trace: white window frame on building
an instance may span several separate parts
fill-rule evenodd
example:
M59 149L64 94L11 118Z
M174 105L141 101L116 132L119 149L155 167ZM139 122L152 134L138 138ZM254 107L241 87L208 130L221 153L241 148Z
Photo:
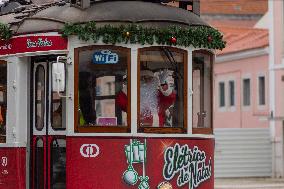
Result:
M234 77L232 78L228 78L227 83L228 87L227 88L227 92L228 96L227 99L228 111L232 112L236 111L237 100L236 95L237 93L236 92L237 88L236 83L237 83L235 78Z
M218 94L219 99L219 103L218 104L219 108L225 108L226 106L226 85L224 81L219 81L218 84L218 90L219 96Z
M236 84L235 80L229 80L228 83L228 96L229 104L228 102L229 107L235 107L236 105L236 87L235 82Z
M258 106L265 106L266 104L266 84L264 83L266 83L265 79L266 81L265 75L259 75L257 81L258 85L257 83L258 95L257 102ZM261 82L260 78L261 80L262 78L263 78L262 84Z
M252 103L251 100L251 91L252 93L251 86L251 78L247 77L244 77L242 80L242 106L246 107L250 107ZM249 83L248 88L249 86L248 91L246 91L247 89L245 87L245 81L248 81Z

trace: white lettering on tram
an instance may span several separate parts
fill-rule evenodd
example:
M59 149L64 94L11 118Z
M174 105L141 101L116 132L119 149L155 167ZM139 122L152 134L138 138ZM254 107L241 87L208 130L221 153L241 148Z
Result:
M211 156L208 160L205 152L200 150L197 146L194 146L192 150L187 144L180 146L177 142L174 147L169 147L165 150L164 157L165 162L163 170L163 175L165 179L169 181L177 175L177 187L181 187L187 183L189 183L189 188L194 189L198 187L201 183L211 178L212 174L212 161Z
M4 168L5 167L7 167L8 163L8 158L4 156L2 157L1 158L1 164ZM5 168L4 169L4 171L3 169L1 173L4 175L7 175L8 174L8 170Z
M98 146L99 145L93 144L83 144L80 148L80 152L83 157L88 158L94 158L98 156L100 152L100 150Z
M12 44L5 44L1 46L0 45L0 50L11 50L12 48Z
M39 38L35 41L30 40L32 39L27 39L27 48L31 48L42 47L49 47L53 45L52 41L47 39L48 38L42 39L44 38Z
M6 157L2 157L1 159L1 163L3 167L6 167L8 163L8 158Z

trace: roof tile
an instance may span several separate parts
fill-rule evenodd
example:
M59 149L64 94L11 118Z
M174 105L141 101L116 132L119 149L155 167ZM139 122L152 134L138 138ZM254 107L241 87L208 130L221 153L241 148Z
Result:
M246 28L225 27L219 27L218 29L224 34L224 38L227 43L226 48L225 48L217 53L218 55L222 55L226 54L231 53L247 50L265 47L269 45L268 33L267 29Z
M200 1L201 14L263 14L267 12L268 8L268 1L266 0L200 0Z

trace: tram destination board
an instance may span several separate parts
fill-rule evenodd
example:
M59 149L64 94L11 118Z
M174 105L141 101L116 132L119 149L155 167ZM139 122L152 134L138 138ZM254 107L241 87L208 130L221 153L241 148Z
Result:
M56 50L67 50L67 39L64 38L60 36L38 35L34 35L32 36L23 36L15 37L7 41L2 40L1 42L0 40L0 56L3 55L8 55L24 53L35 52L42 52Z

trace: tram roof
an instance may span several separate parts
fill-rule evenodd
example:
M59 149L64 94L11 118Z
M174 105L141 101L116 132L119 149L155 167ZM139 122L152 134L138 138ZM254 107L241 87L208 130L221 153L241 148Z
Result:
M149 26L153 26L162 27L170 25L189 26L210 26L202 20L199 16L189 11L182 9L157 3L138 1L107 1L105 2L99 2L93 3L88 9L80 9L69 5L71 4L50 3L38 6L31 6L23 11L2 15L0 17L0 22L10 24L15 34L32 33L52 31L57 31L63 28L65 23L82 23L90 21L94 21L100 24L125 24L134 23Z

